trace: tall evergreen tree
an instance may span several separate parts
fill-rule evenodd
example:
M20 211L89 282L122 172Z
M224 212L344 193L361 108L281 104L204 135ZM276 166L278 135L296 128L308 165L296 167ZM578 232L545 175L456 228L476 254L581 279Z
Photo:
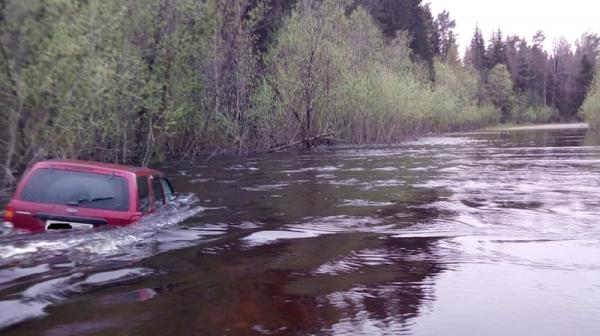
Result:
M514 85L516 83L518 75L518 50L521 39L519 36L514 35L506 37L505 46L506 64Z
M539 31L533 36L531 50L530 69L532 70L533 80L531 89L534 93L535 101L532 103L539 105L547 105L547 67L548 55L544 48L544 44L546 37L542 31Z
M450 32L447 37L447 40L444 47L444 52L442 56L443 60L448 64L457 66L460 65L460 59L459 50L456 37L455 37L453 32Z
M576 62L570 43L566 39L562 38L555 42L552 55L549 61L550 65L548 70L550 82L549 93L549 99L548 104L559 112L560 118L566 120L572 117L572 111L576 110L573 104L572 93L574 90L574 75L572 69L574 69Z
M433 65L433 59L439 46L432 43L438 39L432 14L428 5L423 5L422 0L355 0L354 4L363 6L377 22L383 33L388 38L395 38L400 31L408 31L411 39L410 43L413 59L424 62L427 64L432 80L434 78Z
M450 14L448 11L444 11L441 13L439 13L435 21L436 26L439 33L439 37L440 55L443 60L449 63L455 63L457 58L456 50L458 49L457 44L456 37L454 33L454 29L456 26L456 22L450 18Z
M502 31L499 29L492 34L492 35L487 53L487 65L488 69L493 69L497 64L502 64L506 65L507 61L506 44L503 37Z
M480 28L477 25L467 53L465 63L469 66L481 73L483 73L486 68L487 61L486 58L486 51L485 42Z
M517 91L522 93L526 92L529 88L531 84L533 77L534 79L530 64L531 53L531 49L529 45L525 39L521 39L518 44L517 51L516 76L515 84Z
M573 116L579 110L588 94L591 85L594 77L595 69L597 63L600 56L600 36L592 33L584 33L581 38L577 43L576 57L578 60L578 72L576 76L576 83L573 98L573 105L574 109L572 112Z

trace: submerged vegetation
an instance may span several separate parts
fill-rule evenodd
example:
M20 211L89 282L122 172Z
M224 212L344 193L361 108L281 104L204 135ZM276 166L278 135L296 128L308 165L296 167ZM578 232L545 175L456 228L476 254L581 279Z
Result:
M561 118L556 100L540 103L540 91L535 89L540 77L531 64L549 65L547 55L539 62L534 58L544 53L522 41L517 59L528 66L513 68L510 45L492 43L488 51L476 35L463 65L459 57L452 22L447 11L434 18L428 6L417 0L338 1L330 0L10 0L0 2L0 156L4 182L13 183L16 175L33 162L45 158L76 158L142 164L167 157L192 158L200 153L270 151L298 144L309 148L321 142L391 143L423 134L473 128L501 121L540 122ZM492 55L500 55L499 61L492 61Z

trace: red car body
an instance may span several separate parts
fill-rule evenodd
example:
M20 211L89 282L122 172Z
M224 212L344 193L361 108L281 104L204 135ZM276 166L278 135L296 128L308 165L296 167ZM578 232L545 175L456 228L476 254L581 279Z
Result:
M4 224L19 231L32 232L39 232L52 229L73 229L112 226L124 226L134 223L145 215L153 212L159 207L173 199L173 189L163 173L152 169L85 161L61 160L63 161L44 161L36 164L24 175L4 213Z

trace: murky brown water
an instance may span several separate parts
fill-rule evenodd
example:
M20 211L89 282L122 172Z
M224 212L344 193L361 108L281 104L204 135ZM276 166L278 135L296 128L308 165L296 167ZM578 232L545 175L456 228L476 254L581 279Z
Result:
M343 150L310 154L283 154L241 159L219 159L206 164L165 166L178 190L183 193L179 203L134 227L111 231L0 237L0 321L3 335L561 335L598 335L600 326L600 146L583 130L541 130L468 134L422 140L392 149Z

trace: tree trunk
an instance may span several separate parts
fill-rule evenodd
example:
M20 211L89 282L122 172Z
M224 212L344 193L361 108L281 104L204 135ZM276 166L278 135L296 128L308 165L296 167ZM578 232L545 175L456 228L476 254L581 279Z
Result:
M12 172L13 159L16 151L18 136L20 129L23 107L22 100L18 91L18 81L14 72L9 63L8 55L5 48L4 44L0 42L0 52L5 61L5 68L4 70L10 82L11 87L10 92L14 99L13 103L13 107L9 109L8 124L7 123L8 130L7 151L3 166L4 170L4 185L13 185L16 181L15 177Z

